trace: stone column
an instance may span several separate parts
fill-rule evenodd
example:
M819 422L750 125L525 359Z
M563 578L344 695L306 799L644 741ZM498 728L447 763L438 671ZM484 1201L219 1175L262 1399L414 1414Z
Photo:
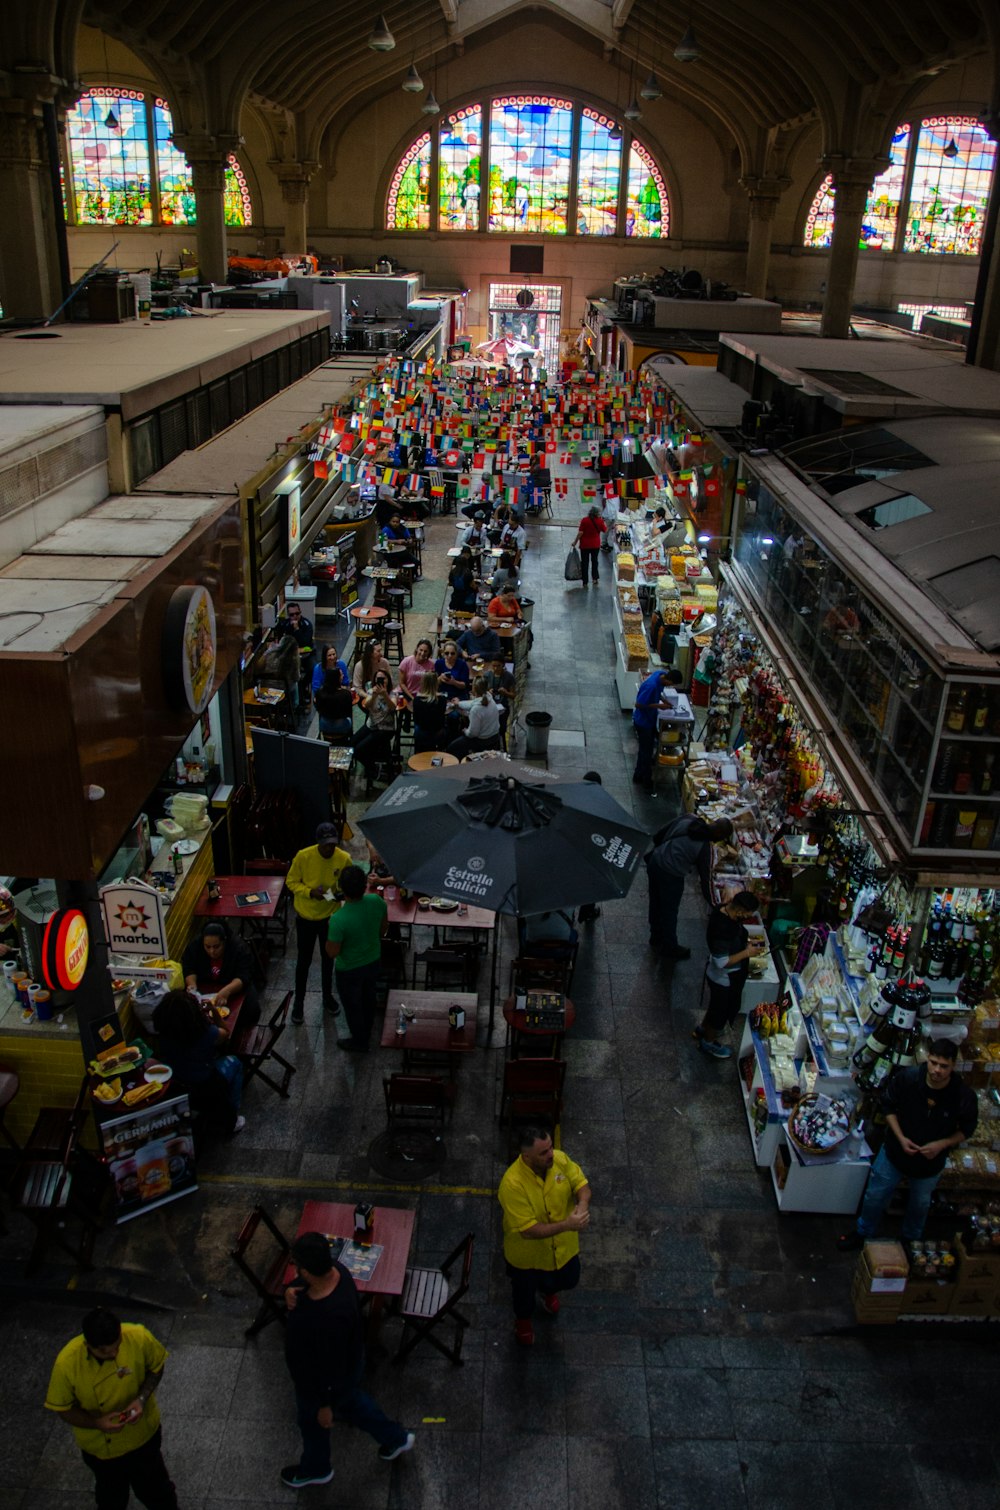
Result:
M225 172L229 155L240 145L240 138L234 135L175 132L172 138L174 144L185 156L191 169L196 205L199 276L202 280L221 284L227 282L227 254L224 203Z
M272 161L270 165L278 179L285 208L282 250L288 253L303 253L307 250L309 188L312 176L320 166L318 162L310 161L295 162L281 161Z
M52 198L41 105L35 101L8 98L0 100L0 206L0 294L5 316L27 319L45 318L54 312L61 300Z
M773 221L780 195L790 184L790 179L749 176L740 179L740 183L749 196L749 221L745 286L748 293L755 298L766 298Z
M823 165L833 176L835 191L835 211L826 289L821 321L821 335L838 338L848 337L851 318L861 230L868 194L875 177L888 165L888 158L852 159L837 155L824 157Z

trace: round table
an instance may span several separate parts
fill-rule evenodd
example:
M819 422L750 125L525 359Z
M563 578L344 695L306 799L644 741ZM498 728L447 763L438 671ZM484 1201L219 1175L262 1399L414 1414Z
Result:
M443 751L427 751L411 755L407 762L407 768L413 772L422 772L441 766L450 766L459 764L458 757ZM436 767L433 763L438 762Z
M554 1057L558 1057L562 1041L563 1034L574 1026L576 1014L574 1004L568 996L563 996L564 1016L562 1026L558 1028L533 1026L526 1023L526 1012L518 1010L515 1005L515 996L504 999L502 1011L507 1028L507 1048L512 1057L517 1057L518 1038L522 1036L528 1038L534 1037L549 1038L554 1041Z
M350 609L351 615L359 624L372 626L377 625L388 616L388 609L381 607L367 607L357 606Z

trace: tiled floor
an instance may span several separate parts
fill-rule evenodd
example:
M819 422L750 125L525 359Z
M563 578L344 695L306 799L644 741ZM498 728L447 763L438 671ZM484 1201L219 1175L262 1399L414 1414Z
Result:
M0 1316L0 1502L14 1510L66 1510L91 1503L88 1477L65 1428L40 1410L50 1360L97 1297L152 1327L172 1348L162 1393L166 1453L186 1510L226 1510L292 1502L276 1475L298 1446L278 1327L244 1341L253 1301L227 1254L244 1212L262 1200L289 1229L309 1196L372 1200L416 1209L418 1259L440 1260L468 1230L477 1236L465 1365L458 1369L424 1349L397 1371L380 1348L370 1358L369 1387L385 1408L418 1432L416 1450L391 1466L378 1463L372 1441L336 1427L334 1482L301 1495L303 1504L378 1510L612 1510L785 1510L922 1510L951 1502L967 1510L996 1510L1000 1497L992 1408L1000 1375L995 1337L954 1325L856 1330L849 1304L850 1263L834 1250L838 1218L778 1217L768 1178L754 1170L734 1066L699 1057L689 1034L700 1000L702 901L689 896L682 917L693 960L666 967L647 952L644 878L625 901L608 905L584 934L573 995L579 1022L565 1049L570 1068L562 1140L594 1185L593 1224L583 1240L583 1282L555 1322L541 1315L533 1351L514 1346L494 1191L508 1154L496 1123L503 1032L461 1067L458 1103L437 1185L379 1189L365 1152L384 1124L381 1081L392 1055L353 1059L338 1052L312 992L305 1026L286 1035L298 1070L288 1102L259 1087L248 1094L246 1132L203 1153L199 1194L102 1237L96 1270L67 1291L69 1272L53 1265L28 1289L19 1277L27 1232L14 1217L0 1247L3 1310ZM550 742L550 765L560 771L601 770L607 789L653 829L673 810L670 797L648 798L632 786L633 736L613 694L609 572L597 589L564 584L565 530L533 524L522 580L536 602L529 706L549 710L563 738ZM433 615L451 521L433 524L421 604ZM273 993L290 983L291 959L274 965ZM408 616L408 645L428 626L426 615ZM391 1352L399 1323L387 1322L383 1340Z

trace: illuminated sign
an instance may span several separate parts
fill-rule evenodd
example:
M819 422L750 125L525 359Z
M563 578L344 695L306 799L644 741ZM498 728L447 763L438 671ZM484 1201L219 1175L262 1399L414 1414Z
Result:
M75 991L82 981L89 958L89 931L84 913L76 909L63 909L51 915L45 927L42 946L42 971L45 984L51 990Z

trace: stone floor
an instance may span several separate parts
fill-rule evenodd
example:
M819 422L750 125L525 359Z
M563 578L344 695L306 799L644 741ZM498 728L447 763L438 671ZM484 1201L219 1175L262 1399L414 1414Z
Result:
M561 1142L587 1172L594 1190L593 1222L583 1241L583 1281L555 1322L541 1315L532 1351L514 1346L495 1189L509 1154L497 1124L502 1032L466 1063L438 1183L388 1189L373 1173L365 1151L384 1124L381 1081L391 1058L341 1055L311 993L305 1027L285 1035L298 1070L288 1102L257 1086L247 1095L245 1132L202 1151L198 1194L101 1237L95 1271L77 1277L53 1263L29 1286L20 1278L28 1231L15 1217L0 1244L0 1503L16 1510L74 1510L91 1502L88 1477L66 1428L40 1409L52 1357L97 1299L150 1326L172 1350L161 1394L166 1454L185 1510L227 1510L292 1502L277 1470L297 1456L297 1434L277 1326L246 1342L253 1301L227 1252L247 1210L261 1200L289 1230L309 1196L409 1206L417 1212L415 1257L438 1261L470 1230L477 1237L464 1367L421 1348L401 1370L389 1364L399 1325L390 1320L370 1358L369 1387L385 1408L417 1432L416 1450L389 1467L378 1462L371 1440L335 1427L333 1483L301 1494L303 1504L369 1510L610 1510L704 1510L927 1510L942 1503L992 1510L1000 1503L996 1433L987 1422L1000 1375L994 1332L959 1324L857 1329L849 1304L850 1264L833 1246L841 1218L778 1216L768 1177L755 1171L734 1066L701 1058L689 1035L700 1004L702 900L687 898L683 919L692 961L664 966L647 952L644 877L584 933L573 994L579 1019L565 1050L570 1067ZM563 504L564 520L532 524L522 581L536 603L529 706L549 710L556 729L579 738L552 740L550 764L560 771L601 770L607 789L652 829L674 811L671 794L649 799L632 786L633 737L613 691L609 568L598 587L566 586L561 569L576 510ZM432 524L419 611L406 626L411 644L438 607L453 524ZM272 967L271 995L290 984L291 958Z

